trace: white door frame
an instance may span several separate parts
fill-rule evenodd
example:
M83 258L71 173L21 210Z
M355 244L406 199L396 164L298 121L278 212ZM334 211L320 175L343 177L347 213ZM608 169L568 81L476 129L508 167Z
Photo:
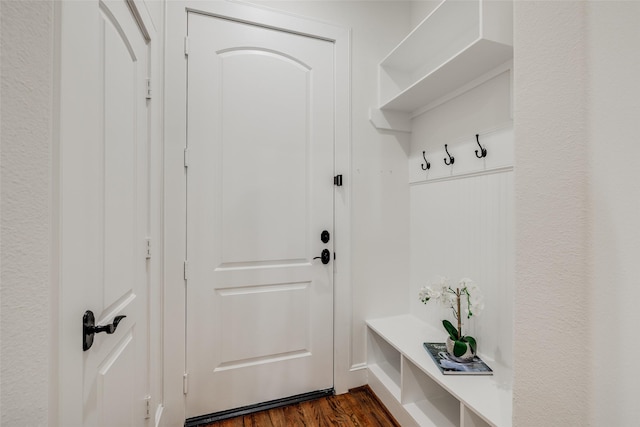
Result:
M350 30L333 25L253 5L236 2L184 0L167 2L166 17L165 82L165 166L165 226L164 359L164 395L165 411L162 424L168 426L183 425L185 418L185 405L184 388L189 386L183 380L185 365L185 332L186 306L184 272L186 244L186 180L184 154L186 143L186 75L185 36L187 32L186 10L193 10L212 15L332 41L335 46L335 173L344 175L343 187L335 187L335 252L337 257L334 268L334 386L337 393L342 393L353 387L366 383L365 371L352 363L352 324L350 215L351 139Z

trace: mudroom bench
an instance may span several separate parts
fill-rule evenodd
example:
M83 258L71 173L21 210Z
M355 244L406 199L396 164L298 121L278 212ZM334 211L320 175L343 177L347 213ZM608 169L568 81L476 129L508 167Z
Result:
M368 381L371 388L403 426L466 427L508 427L512 425L512 370L481 354L482 359L495 371L492 376L468 375L443 375L423 346L423 342L445 342L446 332L437 330L416 317L409 315L367 320L367 355Z

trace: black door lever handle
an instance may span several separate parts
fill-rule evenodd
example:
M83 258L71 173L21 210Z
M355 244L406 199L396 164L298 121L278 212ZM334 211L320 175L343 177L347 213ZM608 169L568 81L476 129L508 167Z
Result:
M321 251L321 256L312 258L315 259L321 259L321 260L323 264L327 264L330 262L331 254L329 250L327 249L323 249L322 253Z
M112 324L110 324L102 326L94 326L92 330L93 330L94 333L98 333L105 332L108 334L113 334L117 328L118 325L122 319L126 317L127 316L122 315L120 316L116 316Z
M88 310L83 314L83 351L86 351L91 348L96 333L106 332L108 334L113 334L116 330L119 323L127 316L121 315L115 317L112 324L100 326L95 326L95 317L92 311Z

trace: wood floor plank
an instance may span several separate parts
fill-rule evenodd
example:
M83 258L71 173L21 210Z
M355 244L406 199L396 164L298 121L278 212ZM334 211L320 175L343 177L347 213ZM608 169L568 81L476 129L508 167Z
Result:
M271 422L274 427L286 427L286 417L285 408L275 408L269 411L266 411L268 414Z
M335 427L401 427L368 386L364 386L351 390L345 394L326 397L310 401L259 412L227 420L204 425L201 427Z
M329 427L337 425L345 425L343 424L339 424L343 414L338 410L340 406L335 404L336 402L336 396L331 396L308 403L316 409L318 415L319 425Z
M351 405L349 405L347 399L343 398L340 398L340 396L332 396L326 399L326 411L332 415L331 425L336 426L353 426L352 420L350 416L351 412Z
M380 402L373 392L368 392L361 390L355 392L351 395L355 398L356 396L358 400L358 405L365 413L365 418L368 419L372 426L376 426L385 427L389 425L388 421L391 416L387 409Z
M358 427L367 425L367 421L364 417L361 409L357 400L354 396L354 392L350 391L348 394L344 395L344 399L341 400L342 405L344 408L345 412L348 416L350 422L348 426Z
M319 399L311 401L303 402L299 404L302 412L304 416L303 418L304 426L312 426L324 427L327 425L322 418L321 410L320 412L319 407L319 402L324 399Z
M219 421L216 425L216 427L244 427L244 422L243 417L234 417L236 418L227 419L229 420Z
M304 426L304 414L301 409L300 405L289 405L283 408L282 409L284 414L283 427L297 425Z
M244 416L244 427L275 427L271 420L270 415L270 411L261 411L248 415Z

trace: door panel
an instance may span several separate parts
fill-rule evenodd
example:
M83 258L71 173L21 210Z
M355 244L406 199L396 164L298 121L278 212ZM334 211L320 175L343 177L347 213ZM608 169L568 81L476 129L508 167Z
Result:
M60 188L61 235L60 274L62 287L61 308L66 323L74 326L62 332L74 337L62 348L61 425L104 426L142 426L146 424L146 398L149 392L148 261L145 256L149 213L148 150L148 109L146 95L149 47L127 3L123 0L107 1L63 2L60 14L65 23L61 34ZM126 315L113 334L100 333L95 335L92 347L84 352L80 344L82 336L81 322L85 310L92 310L97 326L111 324L115 316Z
M104 282L103 287L105 297L103 309L108 308L127 297L136 297L133 289L137 279L136 265L141 260L134 257L134 251L138 237L136 232L138 208L137 167L137 150L136 110L137 104L135 94L141 92L136 86L139 75L137 58L131 48L131 42L122 31L121 27L107 7L101 9L104 46L102 53L102 67L104 74L104 136L103 140L104 168L102 180L104 189Z
M128 332L112 352L102 362L98 368L97 389L97 402L98 426L127 426L142 425L142 419L138 419L136 424L136 396L134 391L136 387L135 376L131 374L135 371L135 350L132 344L134 340L132 334Z
M187 283L187 368L189 379L186 416L193 417L317 390L333 387L333 266L313 259L325 248L333 252L333 242L321 243L322 229L333 230L333 44L312 38L189 12L188 99L188 169L187 244L189 272Z
M219 322L224 325L219 338L224 344L221 348L221 357L219 369L229 369L243 363L262 363L270 359L279 358L309 353L309 342L308 329L310 325L309 317L310 282L286 284L255 286L239 288L216 289L219 308L218 312ZM244 322L232 323L235 319L248 319L255 316L261 319L260 325L248 325Z
M224 125L222 129L222 180L224 184L222 198L222 263L230 263L304 259L308 212L306 162L283 162L278 153L285 153L292 159L305 159L309 150L307 101L309 96L310 70L283 55L254 49L225 50L219 57L220 76L224 84L221 89L221 96L224 102L221 121ZM247 180L249 175L260 179Z

